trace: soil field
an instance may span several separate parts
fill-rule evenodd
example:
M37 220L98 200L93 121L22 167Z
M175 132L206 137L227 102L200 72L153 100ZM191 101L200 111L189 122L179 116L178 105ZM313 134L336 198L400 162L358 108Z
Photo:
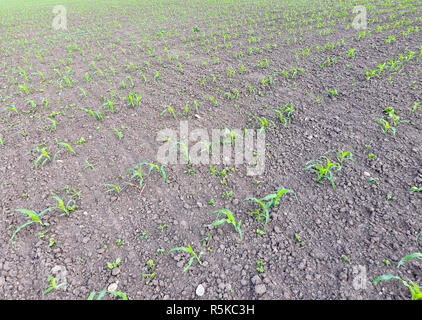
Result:
M0 299L221 299L225 300L286 299L410 299L413 295L400 279L408 281L414 297L422 297L413 284L421 284L422 176L422 6L421 0L293 1L254 0L180 1L103 1L0 1ZM401 277L389 280L373 281L384 274ZM220 134L211 142L213 131Z

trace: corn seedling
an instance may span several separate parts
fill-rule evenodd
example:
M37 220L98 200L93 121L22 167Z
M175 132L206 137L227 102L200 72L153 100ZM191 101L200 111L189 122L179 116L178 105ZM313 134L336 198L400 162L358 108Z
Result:
M56 242L54 238L50 238L49 241L48 247L52 247L55 243L56 245Z
M67 282L63 282L63 283L57 285L56 283L56 279L53 277L49 275L48 277L50 281L50 285L48 287L43 293L43 295L44 295L51 291L55 289L57 289L65 285L67 285Z
M164 105L164 107L163 105L164 109L161 113L161 115L165 114L167 111L171 113L174 119L176 119L176 117L175 113L173 109L170 105Z
M243 234L241 228L242 221L236 222L236 221L233 214L230 210L226 209L220 209L213 212L218 214L217 215L216 220L210 225L213 226L217 226L226 223L233 225L234 229L238 232L241 240L242 240L243 236ZM224 214L228 217L218 220L220 214Z
M111 291L103 290L99 292L98 291L98 295L96 299L94 300L102 300L103 297L108 293L114 296L122 298L122 300L128 300L127 295L120 291ZM88 300L93 300L97 293L96 291L94 291L89 295Z
M117 267L119 267L121 260L122 259L118 258L113 262L107 262L107 265L108 269L112 270L113 269Z
M302 240L299 234L297 233L295 233L295 241L300 245L298 246L303 247L305 246L305 242L303 241Z
M147 262L147 266L145 267L143 273L142 271L142 276L145 281L145 284L148 285L155 277L155 264L153 260L151 259L150 258Z
M99 111L94 111L90 109L82 108L82 110L88 113L94 117L94 119L98 120L99 121L103 119L103 116L101 112Z
M377 120L376 123L382 125L383 127L383 133L385 134L389 131L391 130L393 136L395 137L396 133L396 129L395 126L391 126L391 125L388 121L383 118L381 118Z
M263 272L264 274L264 265L262 260L256 259L257 270L260 276Z
M45 163L49 160L51 160L50 156L46 149L47 148L38 149L38 147L36 151L40 153L40 154L36 159L34 162L34 168L37 168L39 162L44 158L44 161L42 161L41 166L42 167L43 167Z
M199 256L194 252L190 244L188 244L188 247L176 247L172 249L169 250L168 253L175 251L183 251L189 253L193 255L190 259L188 263L183 272L186 272L192 264L195 258L197 260L200 265L202 265L203 264L200 259L200 258L203 253L201 251L199 255Z
M288 104L283 106L278 108L279 109L273 110L277 113L282 124L283 122L285 129L290 122L291 124L291 118L294 113L294 108L292 105Z
M63 213L59 216L68 215L73 212L77 209L76 201L75 200L71 198L65 205L63 199L62 199L56 195L54 195L53 198L58 202L58 206L54 207L56 209L63 211Z
M89 168L93 169L92 170L94 169L96 164L93 164L89 163L88 159L85 159L85 166L83 168L84 171Z
M334 89L330 90L332 89L327 89L328 93L332 96L338 95L338 93L337 89Z
M350 151L346 151L346 152L340 149L335 149L337 150L330 150L325 153L326 154L331 153L335 153L337 156L338 163L341 165L342 164L344 160L349 160L354 161L353 155Z
M394 126L397 126L400 120L400 117L395 114L394 109L395 108L388 107L386 108L385 108L383 112L391 118L395 119L394 120Z
M51 207L46 209L39 213L33 210L20 209L16 209L16 211L20 212L28 216L31 220L27 222L16 228L16 229L13 233L10 240L12 247L13 247L13 245L14 239L17 233L23 228L33 223L39 223L43 226L47 226L50 224L41 222L41 216L46 212L55 208Z
M164 225L159 225L158 229L162 232L165 232L163 231L167 228L167 224L162 224Z
M191 158L189 154L188 146L184 143L180 142L175 142L173 145L173 147L180 146L180 150L184 152L183 153L188 163L191 163Z
M76 153L70 145L66 143L63 142L59 142L56 138L56 143L61 146L63 146L66 148L61 149L55 153L55 156L54 154L53 160L55 160L57 155L62 152L66 150L68 150L74 155L76 155Z
M336 169L337 171L341 171L341 167L338 162L334 162L327 157L325 156L321 156L320 159L314 160L310 160L310 161L306 163L306 166L304 170L307 170L312 169L317 175L317 182L321 183L325 183L321 180L324 179L328 179L332 184L334 191L335 189L335 183L334 181L332 169ZM325 159L326 163L325 167L324 165L324 161L321 161Z
M113 128L114 131L117 136L118 136L118 137L120 141L123 137L123 134L116 128Z
M129 106L133 107L138 106L140 105L142 98L143 97L136 92L132 92L134 93L129 93L128 97L127 95L127 100L129 104Z
M143 163L136 164L136 165L128 170L128 171L132 173L131 180L137 177L139 178L139 187L142 187L144 179L142 172L142 167L146 165L149 166L149 170L147 174L147 175L151 175L150 174L153 169L156 169L160 174L163 178L164 182L166 182L166 173L164 167L164 165L160 167L156 164L143 162ZM125 183L131 185L133 185L129 183Z
M105 191L106 193L114 191L118 193L120 193L121 189L119 186L112 184L104 184L104 186L111 187L111 188Z
M392 279L399 280L402 284L408 288L411 293L411 299L414 300L422 299L422 293L420 290L419 286L412 281L411 280L407 281L398 276L397 276L390 274L386 274L388 275L383 275L379 277L372 281L372 283L376 283L385 280L390 280ZM416 252L401 259L398 263L397 268L400 268L404 261L415 258L421 260L422 260L422 253L418 252Z
M419 110L422 111L422 107L419 107L420 102L414 102L414 104L412 108L412 112L417 111L415 110Z
M346 53L347 57L354 57L355 55L355 49L351 48L353 49L351 49Z
M259 122L258 122L261 126L259 130L258 128L258 132L262 132L269 128L269 124L274 122L271 122L273 121L267 119L264 117L255 117L257 118Z
M283 188L279 188L275 193L269 194L266 196L260 199L252 197L245 198L245 202L247 200L252 200L256 202L260 205L261 209L258 209L249 213L251 215L252 215L256 214L256 218L257 220L261 220L265 219L265 224L267 224L269 220L269 209L272 205L277 206L279 205L281 196L286 193L293 193L297 201L298 199L296 193L292 190Z
M144 230L140 236L139 235L140 240L148 239L148 230Z

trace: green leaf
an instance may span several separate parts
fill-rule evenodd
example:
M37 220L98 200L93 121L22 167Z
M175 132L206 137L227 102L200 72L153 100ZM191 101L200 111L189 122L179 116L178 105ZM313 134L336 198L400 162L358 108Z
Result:
M122 298L122 300L128 300L127 295L122 292L119 290L120 291L115 292L117 291L106 291L109 293L115 296Z
M174 248L169 250L168 253L175 251L184 251L189 253L190 252L188 248L184 247L176 247Z
M35 211L23 209L16 209L16 211L23 213L27 215L31 218L33 222L39 222L41 225L42 223L39 216Z
M395 279L402 281L402 279L400 277L389 274L387 275L383 275L379 277L372 281L372 283L376 283L380 281L386 280Z
M27 222L17 228L13 233L10 240L11 242L12 248L13 246L13 240L15 236L17 233L18 232L23 228L28 225L32 224L32 223L36 221L33 220L28 222Z
M95 298L96 292L97 291L93 291L93 293L92 291L87 300L93 300L94 296Z
M100 300L104 297L107 292L107 290L102 290L99 294L96 300Z
M422 260L422 253L417 252L415 253L414 253L403 258L399 261L397 267L400 268L400 267L403 263L404 261L415 258L418 259Z

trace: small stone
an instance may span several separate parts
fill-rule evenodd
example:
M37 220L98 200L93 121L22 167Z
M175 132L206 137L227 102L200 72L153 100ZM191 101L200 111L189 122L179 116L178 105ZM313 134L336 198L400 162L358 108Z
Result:
M205 289L202 284L199 284L196 290L196 295L201 297L202 296L204 295L205 291Z
M365 171L364 173L363 173L365 177L371 177L371 174L370 173Z
M112 270L112 275L114 276L118 276L116 275L120 274L120 269L118 267L114 267Z
M117 283L113 283L109 285L107 289L109 291L116 291L118 286Z
M266 287L265 284L259 284L255 286L255 293L259 295L263 295L266 291Z
M274 232L278 234L281 233L281 229L277 226L274 226Z
M5 281L5 277L1 276L3 277L0 277L0 287L4 285Z

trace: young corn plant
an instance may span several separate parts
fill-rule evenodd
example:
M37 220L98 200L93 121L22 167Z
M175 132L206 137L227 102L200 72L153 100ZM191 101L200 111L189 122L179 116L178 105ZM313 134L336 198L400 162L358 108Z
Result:
M62 152L66 150L68 150L74 155L76 155L76 153L70 145L64 142L59 142L56 138L56 142L59 146L63 146L66 148L63 148L56 152L53 158L53 160L55 160L57 155Z
M203 253L201 252L200 251L199 256L194 252L190 244L188 244L188 247L176 247L172 249L169 250L168 253L175 251L183 251L192 254L192 256L189 261L183 272L186 272L190 267L195 259L197 260L200 265L202 265L203 264L199 257L201 257Z
M342 164L344 160L347 160L354 161L354 159L353 154L349 151L344 151L340 149L337 149L333 150L329 150L324 154L335 153L337 157L337 159L340 165Z
M392 131L391 132L394 138L396 135L396 127L390 125L390 123L386 120L382 118L379 118L376 123L382 125L383 129L383 133L385 134L390 131Z
M241 240L242 240L243 236L243 234L241 228L242 221L240 219L237 223L236 221L233 214L230 210L226 209L220 209L213 212L218 214L217 215L216 220L210 225L213 226L217 226L226 223L233 225L234 229L238 232ZM220 214L224 214L228 217L218 220Z
M176 119L176 116L173 108L169 105L164 105L164 107L163 105L164 109L161 113L161 115L163 115L167 112L171 113L174 119Z
M335 184L332 170L341 171L341 166L342 162L346 159L353 161L353 155L349 152L345 152L341 150L331 150L325 153L326 154L332 152L336 152L338 162L333 161L329 158L324 155L319 158L320 159L312 160L308 161L304 170L308 170L312 169L317 175L317 182L324 184L323 178L329 180L332 184L333 190L335 190Z
M69 215L77 209L76 201L72 198L65 204L63 200L59 196L55 195L53 197L58 203L59 204L55 207L52 208L57 209L58 209L62 211L63 213L59 216Z
M51 159L50 155L46 149L47 148L38 149L37 147L36 151L40 153L40 154L36 159L34 162L34 168L37 168L39 162L43 159L44 159L41 163L41 167L43 167L46 162L51 160Z
M119 139L119 140L123 139L123 135L117 128L113 128L113 129L115 133Z
M420 105L420 102L416 101L415 101L411 111L413 112L417 110L418 110L422 111L422 107L418 105Z
M107 265L108 269L112 270L113 269L119 267L121 260L120 258L115 258L117 259L113 262L107 262Z
M267 224L269 220L269 209L272 205L277 206L279 205L281 196L286 193L293 193L297 201L298 199L296 193L292 190L284 188L279 188L276 192L259 199L258 198L250 197L245 198L245 202L247 200L252 200L256 202L260 205L260 208L256 210L249 213L250 215L254 215L255 213L257 220L261 220L265 219L265 224Z
M274 110L278 115L281 122L284 126L286 128L288 124L292 123L291 122L291 118L294 113L295 110L293 106L289 104L283 106L278 108L279 109Z
M56 283L56 279L53 277L49 275L48 277L50 281L50 285L48 287L43 293L43 295L44 295L51 291L55 289L57 289L65 285L67 285L67 282L63 282L63 283L57 285Z
M173 147L175 147L179 146L181 153L182 151L186 159L189 164L193 161L192 160L189 154L189 150L187 145L185 143L181 142L175 142L173 145Z
M144 178L143 174L142 173L142 167L145 166L149 166L149 170L148 171L147 176L150 175L151 171L155 168L160 174L163 178L164 182L166 182L166 173L164 167L164 165L160 167L156 164L143 162L143 163L136 164L136 165L128 170L128 171L132 173L130 180L132 180L136 178L139 178L139 188L141 188L143 184ZM124 183L133 186L138 186L136 185L128 182Z
M403 279L399 276L394 275L390 274L386 274L388 275L383 275L375 279L372 283L376 283L381 281L395 279L395 280L399 280L402 284L408 288L411 294L411 299L413 300L417 300L422 299L422 293L418 285L413 282L414 281L409 280L409 282ZM400 268L404 261L411 259L417 259L422 260L422 253L418 252L416 252L405 257L400 260L396 268Z
M80 109L86 112L96 119L96 120L101 121L103 118L103 116L101 112L99 111L93 111L92 109L82 108Z
M121 191L121 187L117 185L111 184L104 184L104 186L111 187L111 188L105 191L106 193L114 191L118 193L122 192Z
M99 292L94 291L89 295L88 300L94 300L95 297L97 294L98 292L98 295L96 299L95 300L100 300L108 293L112 295L120 298L123 300L128 300L127 295L119 290L120 291L111 291L103 290Z
M136 106L140 106L141 100L142 100L142 96L137 94L139 93L137 92L132 92L134 93L129 93L127 97L128 104L133 108Z
M264 117L256 117L258 121L258 122L261 126L259 130L258 128L258 132L260 132L260 133L264 131L269 128L270 123L274 123L272 121L267 119Z
M33 210L21 209L16 209L16 211L17 211L24 214L28 216L31 220L27 222L16 228L16 229L13 233L10 240L11 244L12 248L13 247L14 239L17 233L23 228L33 223L39 223L43 226L47 226L50 224L42 222L41 217L44 213L50 210L55 209L54 207L51 207L46 209L39 213Z
M143 273L142 271L142 276L145 281L145 284L148 285L155 277L155 264L152 258L147 261L147 266L145 267Z

